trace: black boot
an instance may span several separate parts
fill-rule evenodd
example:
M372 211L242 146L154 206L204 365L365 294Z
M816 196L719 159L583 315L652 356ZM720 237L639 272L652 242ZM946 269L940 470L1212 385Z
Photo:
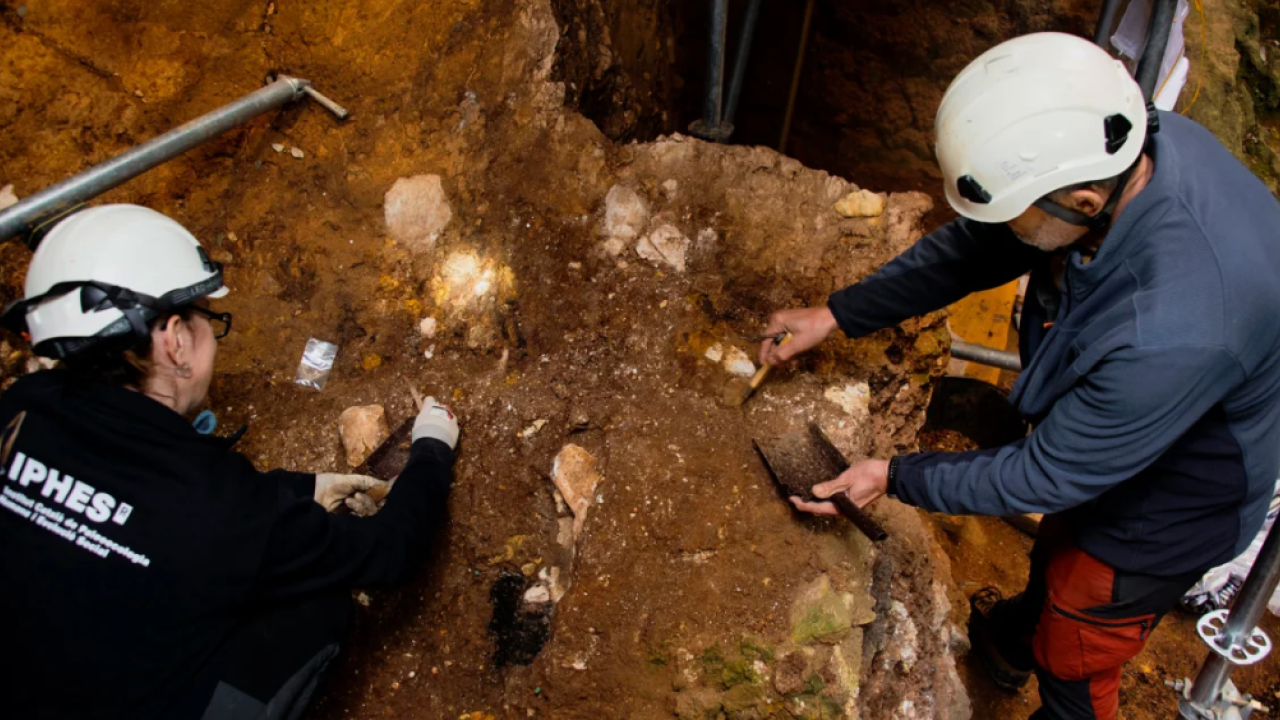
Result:
M1006 600L996 587L987 587L973 594L970 599L971 611L968 627L968 633L972 649L977 654L995 684L1005 690L1016 691L1026 685L1034 668L1031 652L1025 642L1009 633L1007 629L1015 626L1006 616L1012 615L1017 598Z

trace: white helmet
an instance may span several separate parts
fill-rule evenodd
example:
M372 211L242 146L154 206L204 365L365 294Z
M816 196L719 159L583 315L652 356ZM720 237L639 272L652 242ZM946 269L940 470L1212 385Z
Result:
M1015 38L990 49L967 66L950 85L940 105L936 120L937 152L949 203L960 215L986 223L1008 222L1050 193L1080 183L1114 178L1132 167L1140 156L1148 130L1148 111L1141 89L1120 62L1086 39L1060 33L1038 33ZM1086 217L1059 207L1078 219Z
M26 274L25 297L5 309L5 321L12 327L27 331L35 353L59 359L82 351L105 338L131 335L146 338L151 320L203 297L223 297L229 290L223 285L221 264L210 260L193 235L177 222L153 210L135 205L113 204L82 210L57 223L36 249Z

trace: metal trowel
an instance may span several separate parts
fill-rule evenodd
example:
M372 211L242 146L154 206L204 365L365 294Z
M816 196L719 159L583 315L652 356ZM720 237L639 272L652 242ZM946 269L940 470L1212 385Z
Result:
M788 496L796 496L806 501L823 501L812 494L812 486L831 480L849 468L849 463L820 428L811 422L806 432L791 433L780 437L753 440L753 444L773 478ZM825 500L834 503L838 510L872 541L880 542L889 536L872 518L859 508L843 492Z

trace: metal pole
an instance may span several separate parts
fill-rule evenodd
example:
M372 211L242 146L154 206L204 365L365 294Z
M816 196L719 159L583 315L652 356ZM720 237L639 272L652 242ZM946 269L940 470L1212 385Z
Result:
M730 125L734 122L744 79L752 42L762 0L749 0L742 26L724 115L724 121Z
M959 341L952 341L951 353L954 358L970 362L974 362L1016 372L1020 372L1022 368L1019 356L1015 353L997 350L980 345Z
M309 84L307 80L283 76L263 88L197 118L131 149L111 159L41 191L0 212L0 241L31 231L42 220L99 195L183 153L228 130L295 99L302 97Z
M1147 32L1147 40L1135 76L1145 98L1149 101L1153 100L1176 11L1177 0L1155 0Z
M1218 643L1224 649L1243 643L1254 631L1280 579L1280 522L1272 526L1229 614ZM1188 699L1191 704L1204 708L1214 706L1235 665L1227 658L1211 650L1190 688ZM1187 709L1179 707L1183 717L1199 718Z
M707 90L704 105L704 127L709 134L714 134L718 130L721 118L723 86L723 78L725 58L728 14L728 0L712 0L712 10L707 79Z
M805 57L815 3L815 0L808 0L806 7L801 33L800 42L794 66L792 80L784 116L783 126L781 131L778 149L779 153L785 153L787 143L789 136Z
M1108 48L1109 36L1114 25L1116 15L1120 5L1120 0L1104 0L1094 35L1094 43L1105 49Z

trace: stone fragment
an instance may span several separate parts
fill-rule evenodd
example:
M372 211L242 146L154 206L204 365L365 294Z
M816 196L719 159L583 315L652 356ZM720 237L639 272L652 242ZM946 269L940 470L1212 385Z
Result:
M756 371L756 367L747 354L742 349L730 346L724 353L723 362L723 367L731 374L741 377L751 377Z
M886 195L862 189L850 193L835 203L834 208L836 212L845 217L852 218L877 217L884 213L886 202Z
M691 244L690 240L675 227L669 224L664 224L655 228L638 242L636 248L638 254L643 258L655 264L665 264L680 272L684 272L686 265L686 256Z
M390 435L390 431L383 406L375 404L364 406L355 406L345 409L340 416L339 425L340 434L344 447L348 464L352 467L358 466Z
M811 642L837 642L849 634L853 624L852 597L849 593L838 593L832 588L829 576L824 574L803 588L793 603L790 616L793 640L799 644Z
M553 462L552 474L554 483L574 517L573 535L575 539L580 536L588 512L595 496L595 490L602 478L596 470L596 458L583 448L574 444L568 444L563 447Z
M638 237L647 225L649 217L649 209L643 198L633 190L623 185L614 185L607 194L605 201L605 235L611 238L620 238L624 241Z
M296 159L301 159L305 157L305 152L301 149L295 146L290 148L290 155Z
M824 398L840 407L845 414L855 417L866 417L869 413L870 391L867 382L860 382L853 384L847 384L843 386L834 386L827 388L824 392Z
M285 146L281 143L273 143L271 146L274 151L278 153L282 153L285 149Z
M627 243L626 239L619 237L610 237L603 242L601 246L605 253L611 257L617 257L625 250Z
M425 317L419 324L419 331L423 338L430 339L434 337L438 328L438 321L433 317Z
M544 604L551 602L551 595L549 590L545 585L537 584L528 588L523 595L523 601L527 604Z
M715 343L705 351L704 356L710 361L714 363L720 363L723 357L723 348L719 343Z
M0 188L0 210L16 204L19 200L15 192L12 184L8 184Z
M431 250L440 235L452 220L453 213L443 188L440 176L432 174L408 177L398 179L384 197L384 217L389 233L394 240L405 244L415 251Z
M723 705L720 693L709 688L697 687L680 692L676 697L676 717L680 720L714 720L720 715Z

